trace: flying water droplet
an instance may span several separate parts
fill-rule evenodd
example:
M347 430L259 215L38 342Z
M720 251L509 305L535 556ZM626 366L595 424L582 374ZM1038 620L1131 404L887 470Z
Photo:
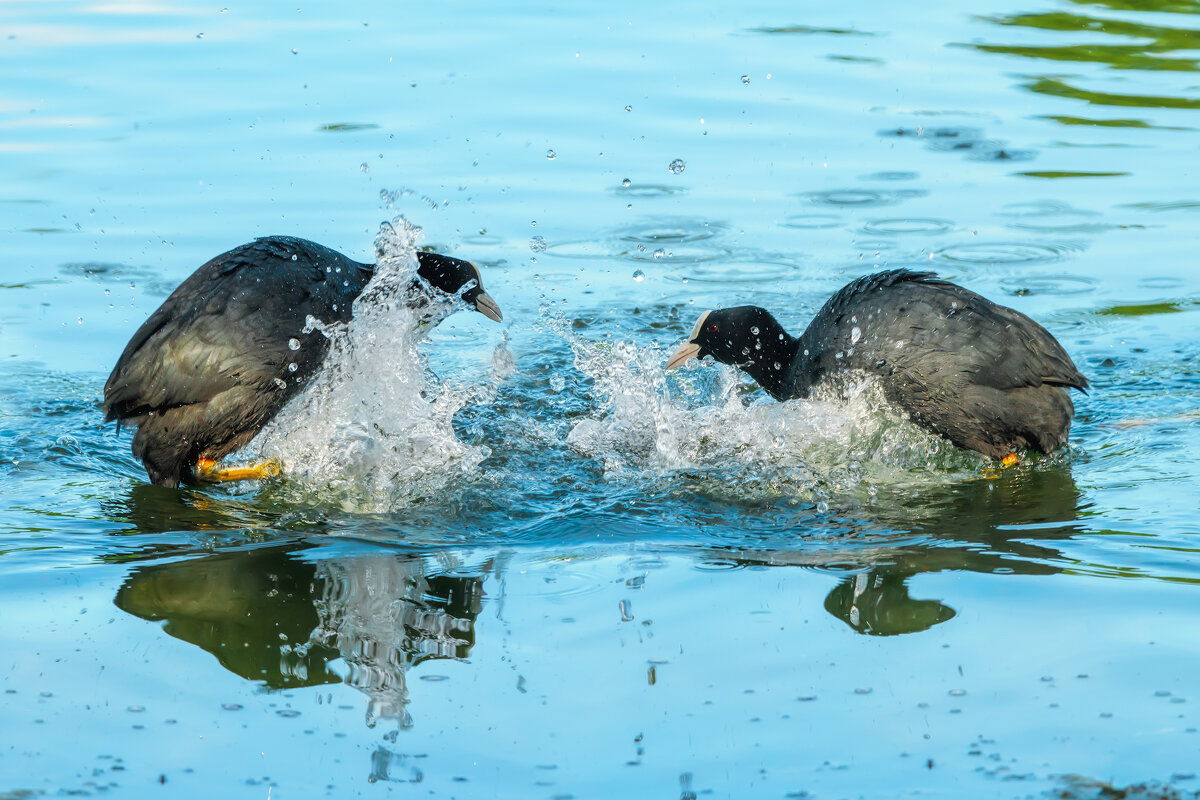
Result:
M645 277L645 273L640 268L633 273L633 278L635 282L640 282L644 281Z
M552 160L556 159L557 155L555 149L551 149L546 152L546 157L548 160Z
M288 341L288 346L290 350L295 351L299 349L301 345L300 341L296 338L290 338Z
M289 372L296 372L299 366L294 362L289 363L287 368Z
M862 330L856 326L852 328L851 335L851 343L856 344L860 339L862 335Z
M536 235L529 239L529 247L532 252L537 253L544 252L547 248L547 243L544 237Z
M276 377L274 380L275 385L280 389L286 388L286 381L280 378Z
M750 82L750 77L747 75L742 75L740 79L743 84L749 84Z
M631 186L631 181L629 178L625 178L622 182L622 187L627 187Z
M816 507L816 511L821 514L826 514L829 510L829 506L826 501L822 500L817 503Z
M676 158L668 166L669 171L673 174L680 174L685 170L686 166L684 160Z
M632 110L632 106L630 105L626 105L624 110L627 112L631 112Z
M759 335L760 331L760 329L756 326L752 326L750 330L751 330L752 335Z

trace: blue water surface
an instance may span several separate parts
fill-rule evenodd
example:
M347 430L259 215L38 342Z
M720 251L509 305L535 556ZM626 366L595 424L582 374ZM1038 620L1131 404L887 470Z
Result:
M1200 5L1182 0L972 0L951 4L615 3L295 4L17 0L0 4L0 236L0 799L66 795L270 798L417 796L473 798L746 797L1194 797L1200 788L1197 498L1200 494L1200 193L1197 189ZM201 262L259 235L298 234L370 262L379 222L400 216L423 228L423 245L476 262L506 317L502 325L461 312L432 332L418 359L370 361L367 395L404 383L428 417L393 414L343 449L351 425L333 410L310 421L331 433L311 459L349 463L368 445L381 452L370 483L322 481L298 469L272 482L173 490L153 486L99 406L105 378L134 329ZM1089 378L1067 449L1001 471L886 414L867 392L847 404L772 401L730 369L691 367L666 376L661 364L704 309L752 302L772 309L793 333L847 280L890 266L933 270L1045 324ZM262 451L308 424L293 420Z

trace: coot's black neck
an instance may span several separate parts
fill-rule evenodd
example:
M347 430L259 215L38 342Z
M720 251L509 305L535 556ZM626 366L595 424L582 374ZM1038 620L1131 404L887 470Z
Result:
M793 390L795 367L798 357L799 339L789 334L772 318L769 324L763 327L749 353L740 359L736 365L745 372L776 400L786 400L797 396Z

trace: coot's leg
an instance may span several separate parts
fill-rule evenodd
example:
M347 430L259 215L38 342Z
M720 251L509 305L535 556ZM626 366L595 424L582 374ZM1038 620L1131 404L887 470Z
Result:
M278 475L280 471L280 465L277 459L271 458L260 463L242 467L219 467L218 462L205 458L198 459L194 472L197 480L211 483L246 480L261 480Z
M1001 460L1001 465L1004 467L1009 467L1019 463L1019 457L1014 453L1011 452Z

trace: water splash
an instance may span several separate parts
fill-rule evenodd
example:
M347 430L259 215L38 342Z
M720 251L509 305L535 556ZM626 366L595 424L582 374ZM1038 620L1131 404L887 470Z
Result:
M354 317L347 325L329 325L309 319L311 329L330 339L330 348L322 369L250 446L259 452L279 459L290 482L301 490L350 511L373 512L396 510L421 502L475 469L488 453L486 448L467 445L456 438L451 421L456 412L486 389L457 389L443 385L428 371L418 346L429 328L406 303L417 270L416 247L421 230L400 217L382 224L376 243L376 273L354 305ZM451 300L421 310L423 318L441 319L455 309Z
M600 461L607 479L685 481L691 490L728 500L749 502L789 495L817 502L828 496L861 492L874 498L876 486L954 480L977 475L983 458L963 451L901 419L887 405L877 384L866 378L848 379L839 394L777 403L743 388L739 372L723 365L686 368L667 374L662 367L666 355L656 346L640 348L630 343L596 343L568 334L577 368L592 380L596 412L572 426L567 442L575 451Z

